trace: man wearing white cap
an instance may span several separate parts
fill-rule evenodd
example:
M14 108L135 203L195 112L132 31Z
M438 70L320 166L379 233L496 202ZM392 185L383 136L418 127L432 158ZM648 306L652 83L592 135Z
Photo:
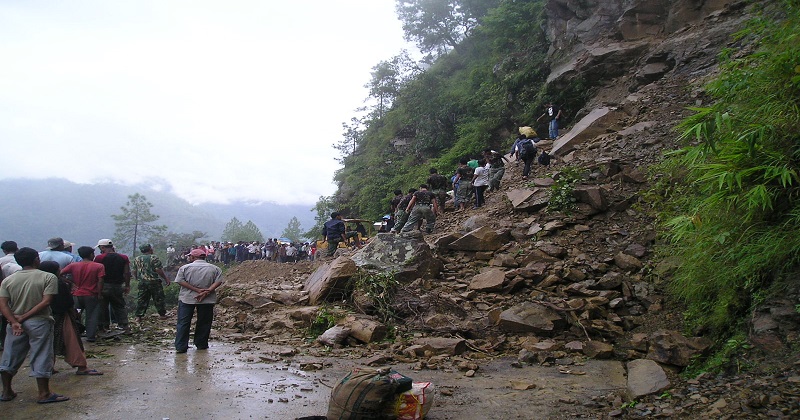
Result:
M178 305L178 314L175 343L176 353L185 353L188 349L191 322L196 309L197 317L194 338L194 344L198 350L204 350L208 348L208 342L210 335L213 318L213 311L216 300L216 289L223 284L222 270L218 267L205 261L206 255L204 250L197 248L190 251L188 258L190 263L180 267L174 282L181 286Z

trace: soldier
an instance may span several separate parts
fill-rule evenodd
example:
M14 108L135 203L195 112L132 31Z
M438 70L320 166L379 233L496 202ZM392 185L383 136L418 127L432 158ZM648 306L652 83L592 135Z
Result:
M414 194L417 190L414 188L410 188L407 195L401 200L397 206L395 217L395 226L391 230L391 232L400 232L408 220L409 214L406 209Z
M432 233L435 223L435 215L438 211L438 201L432 192L428 191L426 184L422 184L417 192L414 193L406 209L410 214L406 223L401 232L410 232L417 224L420 220L425 219L427 223L426 230L427 233Z
M430 168L429 172L430 176L427 180L427 184L430 188L430 192L433 193L437 200L439 212L436 214L443 214L444 212L446 197L447 199L448 182L447 178L439 174L436 168Z
M167 319L164 298L164 294L163 285L169 285L169 281L163 269L163 266L158 257L154 255L153 249L150 244L146 244L139 247L142 254L134 258L132 266L133 276L139 280L136 313L137 321L141 322L148 308L151 297L161 319Z

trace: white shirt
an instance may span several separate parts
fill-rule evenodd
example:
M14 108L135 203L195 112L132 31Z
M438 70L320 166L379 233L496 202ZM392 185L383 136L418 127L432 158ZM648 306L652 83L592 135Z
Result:
M488 169L485 167L480 167L476 168L474 173L475 179L473 185L477 187L478 186L489 186L488 173Z

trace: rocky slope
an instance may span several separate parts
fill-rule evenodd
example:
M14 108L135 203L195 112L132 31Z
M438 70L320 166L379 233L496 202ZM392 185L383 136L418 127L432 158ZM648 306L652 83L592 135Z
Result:
M620 360L627 365L628 390L587 401L568 411L573 416L748 417L797 417L800 413L796 353L789 351L798 333L792 293L754 314L754 360L763 366L746 374L704 375L688 380L677 375L693 358L708 352L710 341L682 335L680 307L666 298L663 289L671 265L652 256L658 233L645 197L658 173L648 173L648 167L677 144L676 124L688 114L687 107L704 104L703 82L716 71L716 56L723 47L741 48L729 36L742 27L749 9L745 2L635 0L616 2L550 0L547 6L553 70L549 80L556 87L582 80L591 82L591 99L557 140L538 144L556 156L550 167L536 167L533 181L521 180L521 167L509 164L501 191L489 194L485 208L463 212L448 211L438 222L435 235L380 235L361 251L340 251L337 260L290 265L250 261L230 271L228 287L220 307L230 333L243 339L289 344L308 354L370 356L373 363L412 362L422 369L454 368L474 373L485 359L515 354L520 365L541 364L567 370L588 358ZM391 300L362 293L349 293L362 272L381 273L394 270L400 282ZM574 167L581 176L572 194L576 208L564 213L548 209L554 182L572 172ZM307 329L320 319L320 307L339 320L340 327L327 337L329 346L307 339ZM390 325L379 316L388 309L396 317Z

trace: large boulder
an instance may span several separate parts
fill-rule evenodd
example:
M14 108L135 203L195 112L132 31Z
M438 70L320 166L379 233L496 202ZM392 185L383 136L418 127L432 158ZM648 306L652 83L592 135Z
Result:
M434 255L430 247L423 239L387 233L378 235L366 246L351 257L357 267L371 271L388 272L395 272L397 280L404 283L420 278L430 279L437 277L443 265Z
M574 188L573 195L577 202L588 204L594 209L601 211L607 210L608 203L603 190L601 187L592 185L579 185Z
M309 301L310 305L316 305L325 301L341 300L345 293L347 284L349 280L357 271L357 266L349 257L339 257L331 262L321 265L306 281L304 289L308 291Z
M521 333L531 332L542 335L551 335L556 332L561 331L567 328L568 324L565 319L554 310L546 306L537 303L529 302L528 301L504 311L500 315L498 325L503 331Z
M557 140L554 144L551 154L558 156L563 156L576 148L576 146L594 138L599 135L607 133L609 128L624 117L624 113L616 110L615 108L603 107L604 108L595 109L575 124L571 130Z
M657 393L669 387L670 383L663 369L655 361L644 359L639 359L628 362L627 366L628 372L627 389L629 398L634 400L646 395Z
M660 330L650 335L649 342L650 344L647 358L661 363L683 367L688 366L693 357L704 353L709 349L712 343L710 340L702 337L686 338L677 331Z
M509 241L511 236L509 231L495 231L485 225L468 233L457 240L449 244L448 248L460 251L473 251L477 252L484 251L495 251L503 246Z
M459 338L431 337L429 338L425 338L415 341L415 344L422 346L423 350L432 352L432 353L437 355L444 354L453 356L463 354L467 349L466 340Z
M550 196L549 189L543 188L536 188L534 189L515 189L506 193L507 198L511 203L515 211L520 211L535 212L547 206L549 202Z
M349 335L364 343L370 343L379 341L385 338L388 332L386 325L371 317L359 315L350 315L340 322L341 325L350 330Z

